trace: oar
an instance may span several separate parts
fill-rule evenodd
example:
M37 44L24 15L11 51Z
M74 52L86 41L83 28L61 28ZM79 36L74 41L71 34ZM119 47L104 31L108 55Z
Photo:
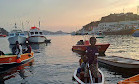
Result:
M89 69L89 73L91 82L91 84L93 84L93 81L90 69ZM88 68L89 68L89 64L88 63Z

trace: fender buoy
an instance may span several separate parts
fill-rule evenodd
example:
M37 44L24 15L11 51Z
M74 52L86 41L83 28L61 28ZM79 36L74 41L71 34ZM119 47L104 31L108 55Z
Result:
M21 59L17 59L16 61L17 63L21 63Z

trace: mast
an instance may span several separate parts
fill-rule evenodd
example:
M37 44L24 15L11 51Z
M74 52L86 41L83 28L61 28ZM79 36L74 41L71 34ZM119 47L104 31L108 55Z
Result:
M22 28L24 32L24 26L22 21Z
M39 29L40 27L40 20L39 22Z
M17 28L16 23L15 24L15 28Z

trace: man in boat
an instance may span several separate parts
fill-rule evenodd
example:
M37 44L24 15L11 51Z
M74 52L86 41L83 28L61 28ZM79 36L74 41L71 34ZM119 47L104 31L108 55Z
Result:
M91 37L89 41L91 45L87 47L87 48L85 52L85 56L87 57L90 68L89 66L90 71L91 70L93 78L95 79L95 83L96 82L98 81L98 77L99 73L98 68L97 56L99 55L97 47L95 46L96 42L96 38L95 37ZM85 71L85 73L86 73L86 72ZM87 73L88 73L88 72L87 71Z
M76 45L84 45L84 44L83 40L79 40L81 41L78 41Z
M24 53L31 53L32 48L31 47L28 42L27 40L26 45L26 49Z
M6 55L1 51L0 51L0 55Z
M15 55L17 55L17 59L18 59L22 56L20 56L22 53L22 46L18 43L20 42L16 41L16 45L12 48L12 53Z

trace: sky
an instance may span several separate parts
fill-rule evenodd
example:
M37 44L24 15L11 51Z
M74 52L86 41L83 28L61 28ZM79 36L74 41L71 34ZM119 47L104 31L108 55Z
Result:
M93 21L97 21L101 19L101 17L109 15L111 13L120 13L125 12L123 13L132 12L136 14L137 14L137 6L139 6L139 0L0 0L0 27L4 28L8 31L14 29L14 24L16 23L18 28L26 30L29 30L31 26L36 26L38 27L40 20L41 24L40 29L45 30L53 31L57 31L61 30L67 32L77 31L78 30L82 28L82 26L83 26ZM23 22L23 27L22 25ZM124 8L124 12L123 10Z

